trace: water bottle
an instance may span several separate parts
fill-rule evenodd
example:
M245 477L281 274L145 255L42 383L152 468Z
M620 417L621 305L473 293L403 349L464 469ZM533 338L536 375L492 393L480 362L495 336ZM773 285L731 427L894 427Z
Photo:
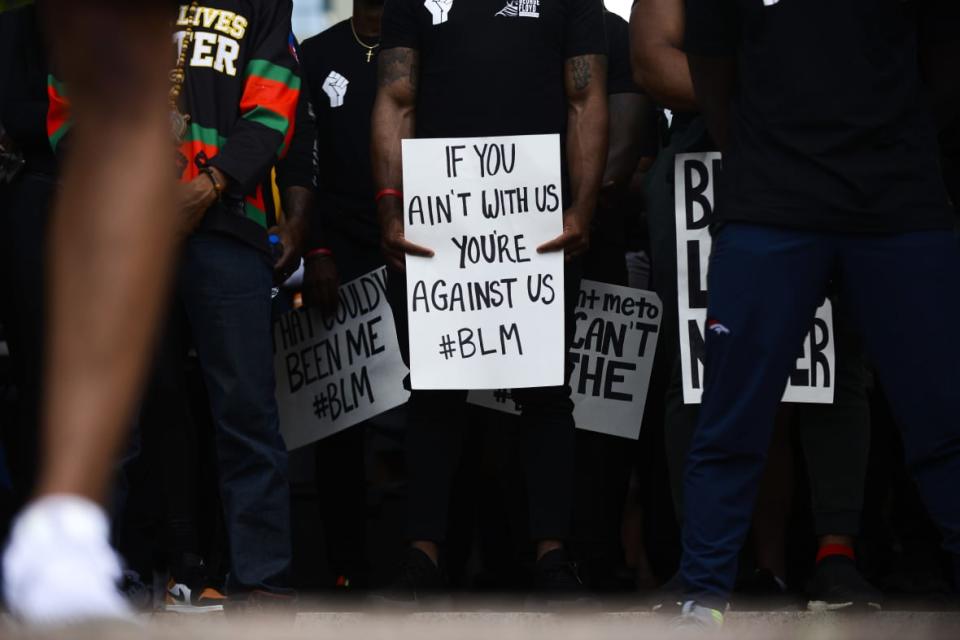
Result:
M272 233L268 235L268 240L270 248L270 253L273 260L273 264L275 265L283 255L283 247L280 238L277 234ZM275 299L279 295L280 287L276 286L271 288L271 299Z

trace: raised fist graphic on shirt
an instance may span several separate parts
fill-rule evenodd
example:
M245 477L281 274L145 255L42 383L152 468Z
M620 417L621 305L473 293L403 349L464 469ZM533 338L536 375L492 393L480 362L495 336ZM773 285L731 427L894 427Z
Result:
M349 82L344 76L335 71L331 71L323 83L322 88L329 98L331 108L337 108L343 105L345 96Z
M424 5L430 13L432 17L432 21L433 25L438 25L447 21L449 13L452 7L453 0L425 0Z

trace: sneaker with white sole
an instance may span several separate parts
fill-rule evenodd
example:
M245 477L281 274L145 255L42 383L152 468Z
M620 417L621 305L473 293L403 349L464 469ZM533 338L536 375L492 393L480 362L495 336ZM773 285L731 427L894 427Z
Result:
M679 630L718 630L722 628L724 623L724 615L723 611L706 607L698 604L694 601L686 601L683 605L681 614L673 622L673 628Z
M119 558L109 544L109 522L101 507L90 501L76 496L57 495L42 498L27 506L16 520L4 555L3 570L3 589L10 612L25 623L38 626L59 626L95 620L133 621L132 610L118 587L123 575Z
M212 587L207 587L200 589L192 589L185 584L176 582L172 577L168 582L165 600L165 610L169 612L192 614L198 614L220 612L224 611L224 605L227 598L218 590Z
M809 596L808 609L812 611L837 611L876 612L882 610L883 594L861 575L854 560L844 556L836 555L827 557L818 562L809 586Z

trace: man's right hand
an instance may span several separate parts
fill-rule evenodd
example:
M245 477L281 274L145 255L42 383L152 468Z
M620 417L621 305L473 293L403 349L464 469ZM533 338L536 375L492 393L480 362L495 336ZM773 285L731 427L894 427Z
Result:
M333 256L314 256L306 259L304 268L303 295L304 303L307 307L319 309L324 316L332 316L337 311L338 301L339 276Z
M407 254L424 257L433 257L434 253L431 249L420 246L410 242L405 239L402 213L385 213L381 208L381 245L384 257L389 267L400 272L405 271L405 258Z
M213 183L208 176L201 174L188 182L179 184L179 206L183 216L180 232L184 236L190 235L198 226L209 208L217 199L218 195Z

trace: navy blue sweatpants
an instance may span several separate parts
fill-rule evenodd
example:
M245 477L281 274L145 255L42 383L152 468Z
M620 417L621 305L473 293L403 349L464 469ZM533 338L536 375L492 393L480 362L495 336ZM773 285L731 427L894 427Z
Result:
M860 235L808 232L739 223L724 225L715 239L710 263L704 394L699 422L686 465L682 571L688 598L718 609L725 605L735 582L738 555L748 531L777 408L790 371L831 278L840 280L842 300L852 309L867 350L903 435L908 467L917 482L929 512L943 532L945 547L960 558L960 340L960 245L953 231L931 231L886 235Z

